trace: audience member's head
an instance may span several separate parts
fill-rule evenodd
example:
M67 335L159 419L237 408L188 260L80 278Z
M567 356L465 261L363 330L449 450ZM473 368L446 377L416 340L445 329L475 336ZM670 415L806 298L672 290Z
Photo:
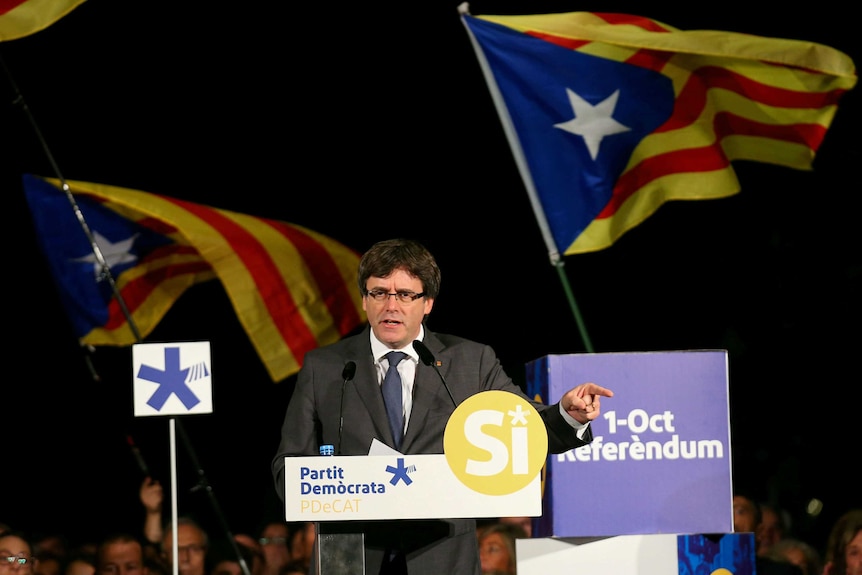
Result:
M191 517L184 516L177 518L177 530L178 572L182 575L206 575L206 556L209 545L209 539L207 534L201 526ZM169 522L164 528L162 543L162 553L171 571L173 564L173 524Z
M822 571L822 564L819 552L811 545L801 540L784 536L782 539L773 544L763 556L779 561L787 561L799 567L802 571L804 575L821 575Z
M139 539L129 534L122 533L108 536L100 542L96 554L96 575L148 575L148 570L145 564L143 546Z
M85 550L77 550L70 553L64 566L63 575L95 575L96 567L96 555Z
M761 520L760 510L754 499L742 494L735 494L732 499L733 511L733 531L738 533L747 532L751 532L756 534L758 526Z
M517 569L515 540L528 538L526 532L517 524L497 522L484 528L479 534L478 541L481 568L483 574L500 572L514 575Z
M34 553L38 556L43 553L51 555L58 558L63 559L68 555L69 549L69 544L64 534L51 532L37 537L34 541Z
M208 563L213 566L209 569L209 575L245 575L245 571L240 563L239 558L241 557L247 568L252 575L255 575L255 567L262 569L262 556L256 553L248 544L242 541L244 540L236 539L236 547L227 543L216 545L208 552Z
M854 509L845 513L836 521L831 530L828 538L825 556L825 566L822 575L862 575L862 509Z
M0 534L0 574L5 575L31 575L34 571L34 564L33 545L24 533L12 529Z
M258 541L261 547L264 557L264 563L265 575L279 575L280 570L284 566L291 560L290 541L290 532L288 524L283 521L274 521L265 524L258 532Z
M50 551L37 551L34 555L35 560L34 565L34 575L62 575L64 561L62 557Z
M69 544L66 538L63 534L56 532L52 532L37 536L33 539L34 555L35 559L34 568L34 575L62 575L69 551Z
M789 527L789 520L785 511L778 506L773 504L760 502L759 506L760 512L760 521L757 533L757 555L765 555L773 545L788 535Z

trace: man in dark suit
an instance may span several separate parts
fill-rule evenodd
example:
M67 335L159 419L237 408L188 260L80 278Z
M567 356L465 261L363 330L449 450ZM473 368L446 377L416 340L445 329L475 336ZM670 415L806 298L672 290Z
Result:
M491 347L451 335L433 333L424 328L424 320L431 311L440 288L440 271L434 258L419 242L399 239L378 242L363 255L359 265L358 283L368 325L361 333L307 353L285 415L279 448L272 462L275 487L284 500L284 456L317 456L320 444L336 445L336 455L366 455L374 438L406 454L443 454L444 430L455 405L482 391L505 390L529 399L507 375ZM479 575L480 571L475 519L442 519L438 520L351 522L351 531L364 533L366 575ZM548 450L559 454L593 441L589 423L600 415L600 397L612 397L613 392L593 383L584 383L566 392L557 404L545 405L531 401L541 415L548 433ZM387 352L402 351L406 357L397 364L403 392L398 410L403 418L403 429L392 432L381 386L389 364ZM423 362L413 344L416 339L421 342L434 359L432 368ZM355 374L349 385L344 386L346 364L355 363Z

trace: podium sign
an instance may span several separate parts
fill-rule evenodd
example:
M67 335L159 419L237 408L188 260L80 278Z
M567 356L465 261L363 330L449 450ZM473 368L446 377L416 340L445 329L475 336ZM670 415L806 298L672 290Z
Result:
M614 390L615 396L601 400L601 416L591 424L595 440L589 445L548 458L543 497L543 513L534 530L537 537L584 537L671 533L724 533L733 531L727 351L693 351L579 354L546 356L527 364L528 392L545 400L556 399L576 385L590 381Z
M339 521L401 519L468 518L509 516L537 516L541 514L541 472L546 460L548 442L546 429L537 410L522 396L498 389L476 394L460 403L447 422L443 438L444 454L402 454L374 440L368 456L285 457L285 512L287 521Z
M498 517L503 509L506 515L535 516L541 514L541 483L539 474L523 488L511 494L489 495L473 491L457 479L443 454L421 455L396 455L372 456L285 457L285 503L287 521L346 521L357 520Z

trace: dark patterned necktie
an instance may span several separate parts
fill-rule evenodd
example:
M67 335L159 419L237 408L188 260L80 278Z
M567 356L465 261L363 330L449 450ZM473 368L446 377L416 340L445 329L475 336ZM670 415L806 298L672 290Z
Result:
M383 396L388 416L390 429L394 438L395 448L400 450L403 434L402 384L400 375L397 369L397 364L406 357L406 353L394 351L387 354L389 366L384 378L382 389Z

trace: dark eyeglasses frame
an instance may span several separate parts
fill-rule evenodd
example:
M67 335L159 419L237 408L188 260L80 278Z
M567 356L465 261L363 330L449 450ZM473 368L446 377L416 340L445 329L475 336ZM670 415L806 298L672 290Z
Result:
M420 298L425 297L426 293L425 292L417 293L406 291L400 291L391 293L376 289L374 290L366 290L365 295L378 302L383 302L388 300L388 298L394 296L401 303L408 304L413 302Z

